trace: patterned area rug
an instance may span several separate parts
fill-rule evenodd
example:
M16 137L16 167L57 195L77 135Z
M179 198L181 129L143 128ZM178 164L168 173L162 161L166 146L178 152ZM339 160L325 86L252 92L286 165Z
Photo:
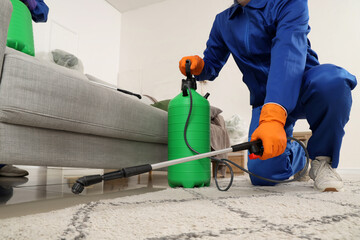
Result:
M360 239L360 175L347 175L343 176L346 187L343 192L333 193L321 193L314 190L312 186L312 181L284 184L273 187L255 187L250 185L247 176L236 178L232 188L227 192L219 192L214 185L207 188L187 189L177 188L115 199L98 201L53 212L0 220L0 239L146 239L150 240L207 239Z

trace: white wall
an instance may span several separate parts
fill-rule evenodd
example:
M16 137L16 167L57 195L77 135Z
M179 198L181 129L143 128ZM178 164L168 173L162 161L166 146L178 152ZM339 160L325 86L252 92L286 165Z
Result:
M47 23L33 23L35 48L36 53L43 52L49 52L54 49L58 48L72 53L78 57L83 63L84 67L84 72L95 76L103 80L113 84L117 84L119 65L120 39L121 23L121 14L104 0L76 0L78 1L66 0L57 1L55 0L47 0L46 3L50 9Z
M201 56L208 38L209 32L216 14L231 5L233 1L205 0L169 0L122 14L122 21L119 87L143 94L148 94L160 100L172 98L180 92L180 81L183 77L178 69L178 62L182 56L197 54ZM311 31L309 37L312 42L314 50L319 54L321 63L330 62L342 66L360 78L360 30L357 26L360 21L360 0L343 0L340 5L339 1L329 0L309 1ZM222 109L224 118L228 118L234 114L240 114L246 123L250 123L251 109L249 102L249 94L247 88L242 82L242 76L231 57L215 81L198 86L200 93L205 94L208 90L211 94L209 100L211 104ZM357 122L360 117L360 99L359 94L360 86L353 93L354 100L350 123L346 126L346 134L341 154L342 160L339 168L360 168L360 161L354 158L357 141L356 137L360 136L360 128ZM300 121L296 127L296 131L309 130L306 121Z

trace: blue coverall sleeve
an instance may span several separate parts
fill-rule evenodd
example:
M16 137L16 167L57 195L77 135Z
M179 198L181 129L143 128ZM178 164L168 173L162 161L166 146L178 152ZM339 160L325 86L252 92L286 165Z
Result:
M272 39L271 60L270 69L267 82L265 103L273 102L282 105L289 113L295 108L299 94L302 80L305 68L307 52L307 35L309 32L310 27L308 25L309 18L307 0L292 0L290 1L281 1L285 2L283 6L279 6L275 19L277 25L276 30L276 36Z
M197 76L195 76L197 80L214 80L217 76L229 57L230 53L225 43L222 38L219 25L218 16L217 16L213 24L208 41L207 42L207 46L204 52L204 57L203 59L205 63L203 70L201 74Z

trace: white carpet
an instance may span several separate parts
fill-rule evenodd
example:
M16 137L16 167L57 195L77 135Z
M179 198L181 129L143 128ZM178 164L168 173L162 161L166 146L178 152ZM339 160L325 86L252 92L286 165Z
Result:
M344 175L345 188L343 192L335 193L323 193L317 192L313 189L311 179L308 183L301 182L280 185L273 187L255 187L250 185L247 176L236 178L232 188L227 192L219 192L214 185L208 188L188 189L171 189L139 195L115 199L98 201L49 213L39 214L16 218L0 220L0 239L133 239L149 239L153 240L166 239L176 240L181 239L360 239L360 175Z

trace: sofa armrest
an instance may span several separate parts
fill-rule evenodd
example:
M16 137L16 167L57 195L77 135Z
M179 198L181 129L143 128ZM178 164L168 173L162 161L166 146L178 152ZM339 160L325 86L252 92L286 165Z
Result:
M4 55L6 46L8 29L11 16L13 8L11 2L8 0L0 0L0 80L1 78L3 61L4 59Z

